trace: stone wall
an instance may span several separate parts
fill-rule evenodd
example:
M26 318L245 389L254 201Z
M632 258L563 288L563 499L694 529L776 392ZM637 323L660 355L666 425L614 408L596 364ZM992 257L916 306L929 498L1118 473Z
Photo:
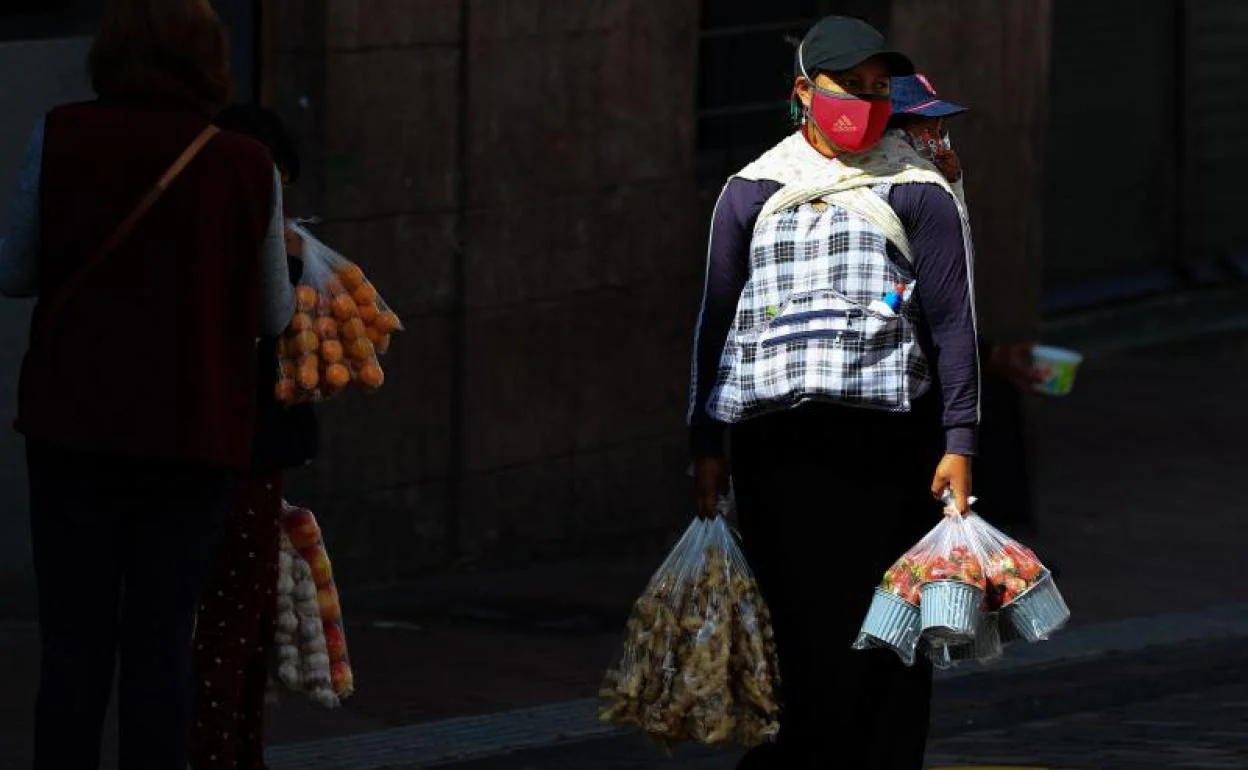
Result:
M305 139L311 170L292 199L299 213L324 216L321 235L365 267L408 326L386 359L388 385L374 398L348 396L322 407L322 455L313 470L297 474L292 492L321 511L341 569L359 582L382 583L432 569L618 551L639 544L683 519L687 501L683 423L690 329L703 268L692 159L698 3L689 0L273 0L271 61L275 103Z
M1051 0L893 0L891 16L891 42L911 56L920 70L930 75L941 96L969 105L972 111L950 123L953 141L966 169L966 186L976 243L976 278L982 332L999 341L1034 340L1039 328L1042 290L1046 131L1048 126Z

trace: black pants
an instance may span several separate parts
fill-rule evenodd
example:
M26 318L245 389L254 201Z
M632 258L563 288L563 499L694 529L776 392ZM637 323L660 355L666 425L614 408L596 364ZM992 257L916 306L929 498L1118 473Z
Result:
M889 565L939 521L940 507L930 496L930 481L942 452L942 433L932 398L924 398L911 414L892 414L823 405L807 405L785 413L761 417L733 428L732 441L734 483L745 550L773 616L782 682L783 711L778 741L748 753L740 770L851 768L855 770L922 770L928 729L932 673L925 659L909 669L891 652L851 650L875 587Z
M99 765L102 727L119 658L120 767L124 770L182 770L186 767L190 709L192 701L191 644L196 604L226 505L227 478L224 473L70 452L27 442L34 562L39 595L41 662L35 733L35 770L95 770Z

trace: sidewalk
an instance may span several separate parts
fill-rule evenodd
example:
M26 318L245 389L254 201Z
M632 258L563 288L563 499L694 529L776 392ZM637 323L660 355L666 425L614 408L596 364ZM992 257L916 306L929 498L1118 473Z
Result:
M1242 639L1230 642L1192 643L1094 661L964 678L939 685L935 699L928 762L929 768L1000 765L1077 770L1240 770L1248 765L1248 661L1242 653ZM471 761L429 766L460 770L702 770L733 770L739 752L691 748L678 749L674 761L661 756L636 735L620 736Z
M1062 567L1061 585L1075 613L1075 626L1226 605L1243 601L1242 501L1232 469L1248 466L1248 443L1241 439L1248 411L1241 384L1248 380L1248 335L1237 334L1092 359L1085 365L1071 399L1040 403L1040 522L1043 553ZM548 565L503 574L443 577L369 597L347 597L348 630L360 693L345 710L329 713L292 701L273 710L272 743L297 743L464 715L485 714L594 696L602 670L614 655L625 611L662 555L657 554L622 563ZM0 630L0 653L8 662L7 695L0 703L0 768L27 765L36 657L34 628L15 624Z

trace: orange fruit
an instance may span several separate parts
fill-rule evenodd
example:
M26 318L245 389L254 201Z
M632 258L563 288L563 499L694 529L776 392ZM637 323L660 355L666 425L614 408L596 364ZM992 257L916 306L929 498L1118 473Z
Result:
M319 301L319 294L314 287L305 285L301 285L296 288L296 298L298 310L304 312L310 312L315 309Z
M359 317L367 324L374 324L379 314L378 306L372 302L358 304Z
M333 363L326 368L325 375L325 380L327 385L332 388L337 389L344 387L351 381L351 374L349 369L344 365L340 363Z
M276 350L276 354L279 360L285 359L289 357L288 345L288 341L286 337L279 337L277 341Z
M301 354L313 353L319 349L320 345L320 340L315 331L309 330L305 330L297 334L292 340L293 346L293 352ZM291 352L289 348L287 352Z
M319 357L315 354L307 354L300 357L297 366L298 370L307 369L319 369L320 363Z
M337 278L332 276L324 280L324 291L331 295L337 295L345 292L346 290L341 281Z
M277 382L275 389L275 397L281 403L286 404L290 404L294 403L296 395L296 389L295 380L284 377Z
M357 375L360 382L364 387L375 389L381 387L384 382L384 372L378 363L368 363L360 368Z
M292 378L295 376L297 368L295 362L289 359L284 359L279 362L280 373L283 378Z
M370 341L374 344L375 347L379 345L382 339L386 336L380 330L373 326L369 326L366 330L366 335Z
M352 318L343 323L340 329L342 337L349 342L353 341L366 335L367 331L363 320L358 318Z
M397 315L391 311L386 311L379 314L375 325L384 333L388 334L400 330L402 325Z
M376 290L371 283L365 281L353 290L352 297L358 305L364 305L372 303L376 301L378 295Z
M337 364L343 360L344 354L342 343L336 340L325 340L321 346L321 355L327 365Z
M319 383L319 374L316 366L310 367L301 367L298 372L297 379L300 387L306 390L311 391L316 389Z
M375 349L372 343L366 337L360 336L349 342L347 349L347 353L353 361L362 363L371 361L375 356Z
M332 311L335 317L340 321L344 321L358 316L358 309L356 304L350 295L344 293L335 296L332 301Z
M361 268L354 264L347 263L336 271L339 279L346 288L353 291L365 283L366 279Z
M388 335L382 335L379 340L374 341L374 345L377 353L380 355L387 353L391 343L391 337Z
M290 323L290 330L296 334L313 328L313 319L309 314L302 312L298 312L293 317Z
M316 319L314 328L319 337L323 340L332 340L337 338L338 334L338 322L332 317L328 316L324 316Z

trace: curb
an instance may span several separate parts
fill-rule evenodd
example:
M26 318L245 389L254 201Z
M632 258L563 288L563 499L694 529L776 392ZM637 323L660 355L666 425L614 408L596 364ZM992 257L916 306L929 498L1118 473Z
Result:
M1243 283L1163 294L1122 304L1090 309L1041 321L1041 336L1046 343L1076 348L1086 355L1099 357L1124 354L1191 341L1248 331L1248 288Z
M623 731L600 723L596 717L597 699L582 699L506 712L431 722L324 740L277 746L268 751L271 770L396 770L447 765L517 752L622 735ZM984 666L973 665L936 674L938 681L1010 671L1074 664L1105 655L1127 653L1194 642L1248 638L1248 604L1234 604L1198 611L1128 619L1123 621L1072 628L1047 643L1011 649L1006 659Z

